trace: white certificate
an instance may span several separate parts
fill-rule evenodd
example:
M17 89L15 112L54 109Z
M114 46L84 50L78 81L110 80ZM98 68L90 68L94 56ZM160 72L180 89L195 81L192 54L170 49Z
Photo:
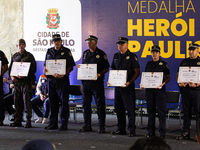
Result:
M179 67L178 83L187 82L185 83L191 82L195 83L199 83L200 79L199 81L199 74L200 68L198 67Z
M161 84L162 86L163 76L163 72L142 72L142 76L141 80L140 87L147 88L159 88L160 86Z
M127 81L127 70L110 70L109 73L109 79L108 83L109 81L109 86L118 86L122 87L120 86L125 86L125 84Z
M57 59L53 60L46 60L46 68L47 70L46 75L51 75L55 74L64 75L66 74L66 59Z
M28 76L29 71L31 63L29 62L13 62L11 70L10 76L20 76L24 77Z
M80 80L97 80L97 64L79 64L78 71L77 79Z

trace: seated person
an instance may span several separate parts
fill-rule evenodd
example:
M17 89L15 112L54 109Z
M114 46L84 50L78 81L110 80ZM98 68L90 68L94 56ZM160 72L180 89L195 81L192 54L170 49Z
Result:
M37 92L36 94L37 96L31 99L31 102L32 108L38 117L38 119L34 122L36 123L40 123L44 124L48 123L49 109L49 100L47 90L47 79L45 75L46 74L44 74L40 76L37 86ZM43 114L40 109L40 108L38 107L43 105L44 107L44 116Z

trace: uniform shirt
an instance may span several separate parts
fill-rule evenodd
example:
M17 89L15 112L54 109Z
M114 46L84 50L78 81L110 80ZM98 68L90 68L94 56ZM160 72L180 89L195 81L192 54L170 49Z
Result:
M62 45L60 49L59 50L55 50L55 48L53 47L48 49L46 55L45 59L44 66L46 66L46 60L50 60L61 59L65 59L66 61L66 70L67 72L67 68L71 66L75 66L75 63L71 53L70 49L67 48ZM49 75L46 77L51 77L53 76L49 76Z
M127 81L130 81L133 76L135 73L134 69L136 69L140 68L138 61L138 59L136 55L128 50L127 49L126 53L122 54L119 52L114 54L114 55L112 63L111 68L115 70L127 70Z
M37 88L36 87L37 91L36 95L39 95L41 93L44 95L48 94L47 93L47 79L45 75L46 74L41 75L38 81Z
M9 68L9 73L11 70L13 62L29 62L31 63L29 71L28 76L22 79L17 79L20 80L32 79L32 78L34 75L36 71L36 62L34 57L31 53L26 51L25 49L24 52L21 54L18 52L14 54L12 58L10 67Z
M181 62L179 66L180 67L184 66L187 67L200 67L200 57L199 56L195 59L193 59L187 58L181 61ZM199 89L200 91L200 87L196 87L195 89ZM189 85L187 85L186 88L189 88ZM179 72L179 67L178 70L177 72Z
M109 63L107 59L107 56L104 51L103 51L97 47L95 50L95 52L91 52L89 49L85 51L84 50L82 64L97 64L97 73L100 73L103 69L108 68L110 67ZM104 75L101 75L100 79L99 77L98 80L102 80L104 79Z

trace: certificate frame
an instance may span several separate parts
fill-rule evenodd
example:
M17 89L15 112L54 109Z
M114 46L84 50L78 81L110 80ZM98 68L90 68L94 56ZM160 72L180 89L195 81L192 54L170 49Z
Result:
M127 70L110 70L109 73L109 81L108 79L109 86L124 87L126 82L127 82Z
M97 64L78 64L78 68L77 77L78 80L97 80Z
M191 82L195 83L199 83L200 79L199 74L200 76L200 67L179 67L178 79L177 82L180 83L184 82L188 83Z
M163 76L163 72L142 72L142 76L141 80L140 87L147 88L159 88L160 86L161 84L162 86Z
M51 60L46 60L46 68L47 70L46 75L52 75L57 73L57 74L61 75L65 75L66 73L66 59L55 59Z
M13 62L11 70L10 76L18 76L27 77L30 69L31 62Z

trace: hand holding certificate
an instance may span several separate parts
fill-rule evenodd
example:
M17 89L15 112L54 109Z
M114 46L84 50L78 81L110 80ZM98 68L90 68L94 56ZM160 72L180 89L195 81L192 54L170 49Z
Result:
M188 83L190 82L195 83L199 83L200 79L199 81L199 74L200 68L198 67L179 67L178 82L179 83L184 83L182 82Z
M31 63L29 62L13 62L11 70L10 76L19 76L24 77L28 76L28 74L30 67Z
M58 60L54 59L56 60L46 60L46 68L47 70L46 75L55 75L53 74L65 75L66 73L66 60L64 59L56 59Z
M109 80L108 82L109 86L116 86L123 87L127 86L125 84L127 81L127 70L110 70L109 73Z
M162 85L163 77L163 72L143 72L142 74L141 83L141 85L140 83L141 88L158 88Z
M78 70L78 74L77 76L78 80L97 80L97 64L80 64L77 66Z

